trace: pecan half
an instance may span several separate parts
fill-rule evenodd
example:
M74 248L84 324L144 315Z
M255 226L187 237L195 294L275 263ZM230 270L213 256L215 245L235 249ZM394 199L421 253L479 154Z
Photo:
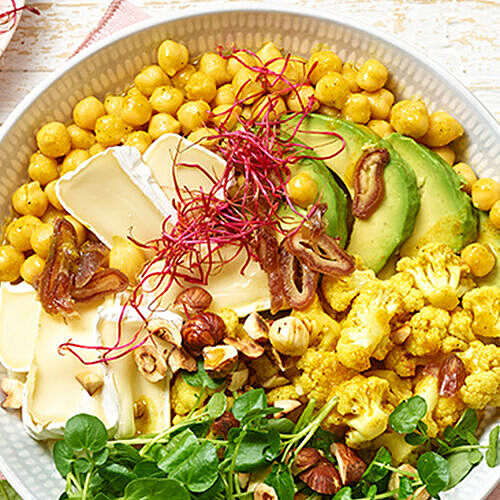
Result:
M354 180L353 184L354 190L354 198L352 206L352 212L354 216L360 219L366 219L370 217L378 207L384 198L385 193L384 170L391 158L388 150L380 147L376 148L374 147L366 150L358 161L354 170Z
M77 302L81 302L90 300L113 293L117 293L123 291L128 287L129 281L126 275L117 269L108 268L97 272L93 276L87 283L86 285L81 288L74 289L71 293L72 298Z
M310 468L299 474L299 478L315 492L325 495L332 495L339 491L342 486L342 483L339 474L331 462L324 458L318 463L318 464L311 468Z
M362 459L351 449L344 444L339 442L331 444L331 451L334 455L337 461L340 476L343 484L346 485L359 481L366 469L366 465Z
M466 376L466 371L465 366L461 359L454 354L450 354L444 361L439 370L438 379L439 395L447 397L451 397L455 395L464 383Z
M228 431L232 428L239 427L239 422L230 411L226 410L221 416L214 421L211 427L211 430L214 436L220 436L227 440Z
M216 314L209 312L202 312L184 323L181 330L181 334L183 339L184 345L189 352L195 356L199 356L204 347L216 345L222 340L226 332L226 327L224 322L221 317Z
M88 240L80 247L80 258L77 270L75 274L74 284L76 288L80 288L86 285L99 268L106 262L109 252L106 246L100 242Z

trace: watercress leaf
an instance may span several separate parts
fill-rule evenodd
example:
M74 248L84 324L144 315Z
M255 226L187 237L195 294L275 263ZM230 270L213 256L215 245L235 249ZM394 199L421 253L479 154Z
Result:
M274 430L281 434L288 434L292 433L295 425L292 421L286 418L281 418L277 419L265 419L261 425L260 428L264 430Z
M138 451L133 447L129 445L122 443L114 443L110 453L113 461L116 462L129 462L133 464L140 460L140 455Z
M279 435L276 431L272 430L267 432L268 438L268 445L265 450L264 455L266 459L270 462L274 461L274 460L279 454L281 450L281 441Z
M367 481L375 483L381 480L388 474L389 470L384 466L390 465L392 457L389 451L385 447L381 447L377 452L374 458L367 468L362 477Z
M417 463L417 469L421 479L425 485L428 492L431 496L435 496L447 487L450 477L450 468L446 459L434 452L426 452L419 457Z
M251 429L245 432L237 451L236 446L234 442L226 449L226 456L231 456L236 452L235 462L235 472L253 472L266 468L279 453L279 435L274 431L263 431Z
M427 409L427 404L424 398L418 396L414 396L399 404L394 410L389 417L389 426L395 431L399 433L409 433L415 431L420 420L426 415Z
M443 433L443 436L445 440L449 442L456 437L456 433L455 429L451 426L450 425L446 427Z
M77 458L73 464L74 470L78 473L86 474L90 469L91 465L89 461L85 458Z
M448 484L446 489L452 488L462 481L467 475L475 464L471 462L469 455L469 451L464 451L462 452L458 452L447 457L450 473Z
M193 432L189 428L171 438L169 442L164 446L158 456L161 457L158 463L158 467L167 473L171 472L194 453L198 446L198 441Z
M234 401L233 406L231 410L236 419L240 421L244 419L249 412L256 409L261 410L268 407L267 401L264 389L260 388L248 391Z
M65 500L69 498L69 497L68 493L65 492L63 493L59 496L58 500ZM1 484L3 482L5 482L3 481L1 482L0 483Z
M411 433L406 435L404 439L409 444L413 446L418 446L424 443L428 440L428 437L424 435L414 432Z
M476 432L478 424L478 420L476 411L469 408L464 412L459 420L454 427L455 434L459 436L463 439L468 440L468 435Z
M71 470L71 466L73 459L73 450L67 444L64 440L56 442L53 449L53 456L56 468L63 478L65 478Z
M100 492L91 498L94 500L112 500L112 497L110 497L101 492Z
M207 374L205 369L203 360L198 360L197 365L197 371L192 373L188 372L183 372L182 376L185 382L190 385L194 387L199 387L213 389L217 389L221 384L224 380L219 380L213 379Z
M500 444L499 440L500 426L497 425L490 431L488 448L486 452L486 461L489 467L494 467L498 464L499 460L499 454L500 454L499 450Z
M278 496L279 500L294 500L295 489L294 482L289 466L283 463L273 465L271 472L263 482L274 488L275 491Z
M338 440L334 434L325 430L320 427L316 432L311 440L310 444L307 446L321 450L324 454L327 459L331 461L335 461L335 460L331 453L330 448L333 442Z
M113 490L121 492L129 482L137 478L137 477L133 472L123 465L115 463L112 463L99 469L99 475L109 483L109 485Z
M190 500L190 494L182 484L178 480L170 479L142 478L130 482L125 489L124 500L163 500L167 498L170 500Z
M69 447L76 451L80 451L84 450L92 452L97 452L101 450L106 446L108 438L107 432L105 426L100 419L94 416L86 414L79 414L67 420L64 433L66 442Z
M207 404L206 409L208 414L211 419L215 419L221 416L226 410L227 405L226 396L222 392L217 392L212 395Z
M134 466L133 473L138 477L159 477L157 478L165 477L164 471L160 470L155 462L148 460L143 460L139 462Z
M110 453L109 449L108 448L104 448L103 450L94 454L94 461L95 465L100 466L104 464L108 458Z
M371 485L368 490L367 495L366 493L367 500L373 500L375 497L377 493L377 486L375 485Z
M199 500L213 500L218 495L224 491L224 484L222 480L219 475L217 480L209 489L202 493L196 494L194 497Z
M478 450L477 449L473 450L470 450L469 453L469 458L472 464L473 463L475 465L479 464L482 461L483 457L482 453Z
M209 489L216 481L218 477L218 459L216 449L212 443L208 442L204 442L196 448L194 452L175 469L170 473L170 477L181 481L191 492L203 492Z
M5 500L22 500L21 498L16 492L9 484L6 480L0 480L0 499Z
M410 498L414 490L411 479L403 475L400 475L399 480L398 496L398 500L405 500L408 498Z
M332 500L351 500L352 498L351 492L352 493L351 487L343 487L336 493Z

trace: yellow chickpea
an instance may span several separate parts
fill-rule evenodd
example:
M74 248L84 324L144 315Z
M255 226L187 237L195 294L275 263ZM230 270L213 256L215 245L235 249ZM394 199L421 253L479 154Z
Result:
M432 113L429 117L429 126L427 132L422 138L423 143L430 147L438 147L445 146L454 140L463 135L464 131L462 127L457 120L448 113L443 111L439 111Z
M145 68L136 76L134 81L135 85L140 92L144 95L150 97L156 87L163 85L170 85L170 80L160 66L156 65L150 65Z
M67 156L65 157L61 166L61 176L67 173L74 170L81 164L90 158L90 154L88 151L80 149L76 149L69 152Z
M190 77L196 72L196 68L193 65L189 64L183 68L176 73L171 79L171 83L174 87L179 89L184 90L187 83Z
M88 149L97 142L93 133L74 124L72 124L67 127L68 132L70 136L72 147L74 149Z
M372 118L376 119L385 120L389 117L391 109L393 105L394 101L394 96L391 92L386 89L382 88L374 92L368 92L364 91L363 94L367 96L370 104L371 114Z
M172 116L168 114L164 113L158 113L152 117L148 128L148 132L152 139L155 140L162 135L168 133L174 133L178 134L181 130L181 125L179 121Z
M454 150L449 147L446 146L442 147L432 148L432 151L442 158L444 161L450 165L453 165L455 162L456 155Z
M340 73L336 72L330 72L320 78L316 85L315 92L315 96L321 103L341 109L342 109L348 98L349 94L349 88L346 82Z
M79 127L90 130L94 129L97 119L105 114L105 109L103 104L94 96L90 96L83 99L76 104L73 110L73 120Z
M184 101L184 96L182 90L169 86L161 86L156 88L150 98L151 105L154 110L161 113L167 113L173 115L177 112Z
M63 210L59 210L51 206L50 205L45 213L41 218L42 222L50 224L53 224L58 217L63 217L66 215L64 211Z
M138 276L146 260L143 251L127 239L122 237L114 237L113 244L109 254L109 264L110 268L118 269L126 275L132 283L136 282Z
M494 267L496 262L496 257L488 247L480 243L474 243L467 246L462 250L461 255L462 259L469 267L473 275L479 277L483 277L490 273Z
M152 143L152 138L147 132L143 131L136 131L129 134L126 138L124 144L127 146L136 147L142 155Z
M492 206L490 210L489 217L489 219L491 223L495 228L500 229L500 201L496 201Z
M339 117L341 116L341 112L336 108L328 106L324 104L320 104L318 111L321 114L332 117Z
M214 79L217 86L219 86L231 80L231 77L228 71L227 66L227 61L223 59L220 55L212 52L208 52L203 54L200 60L199 65L199 70L205 74L210 76Z
M268 86L273 92L281 92L290 91L290 84L298 84L303 75L299 66L291 61L287 61L284 59L280 59L272 62L267 65L268 69L275 73L268 76L269 85ZM283 76L282 80L279 75Z
M422 101L406 100L402 100L394 105L390 114L390 122L395 131L401 134L407 135L415 139L422 137L427 132L429 125L429 118L426 105Z
M338 73L342 70L342 61L334 52L327 50L319 51L311 55L306 66L306 74L313 85L317 84L321 78L331 72Z
M356 78L356 82L362 89L370 92L374 92L382 88L386 83L388 76L388 70L380 61L373 59L368 59L361 67Z
M63 210L63 208L58 198L56 193L55 188L57 181L58 180L54 180L54 181L49 182L45 187L44 191L47 197L50 204L54 207L59 210Z
M262 47L258 50L256 54L259 59L264 64L274 59L281 58L282 56L281 52L276 46L273 42L268 41L264 43Z
M190 133L187 137L188 140L195 143L205 147L209 148L215 145L219 139L217 137L213 137L218 135L217 131L211 128L204 127L196 130Z
M182 105L177 112L177 117L182 127L187 131L192 131L202 127L207 122L210 110L210 106L204 100L198 100L196 101L190 101Z
M267 112L270 120L275 120L282 114L286 113L287 109L285 102L282 98L276 95L272 96L268 94L257 101L252 107L252 117L258 120L263 120Z
M233 88L231 84L225 84L218 88L213 103L213 105L217 106L227 104L233 104L235 100L235 94Z
M41 152L43 154L49 157L56 158L64 155L71 149L71 140L66 128L62 123L53 121L42 126L36 135L36 140L38 148Z
M291 111L298 112L302 112L312 99L312 104L311 111L315 111L319 109L320 105L318 101L315 97L314 88L309 85L303 85L298 88L296 92L292 91L287 98L286 102L288 107Z
M30 245L31 247L37 255L44 259L46 259L49 253L50 248L54 231L52 224L40 222L33 230L31 234L30 241Z
M216 106L212 111L213 114L210 120L218 126L223 126L227 130L232 130L236 126L241 109L237 106L233 107L233 105L226 104L224 105Z
M471 193L472 185L477 181L477 177L475 173L470 166L463 162L461 162L454 165L453 168L456 173L462 177L463 182L462 189L469 194Z
M42 185L45 185L51 181L55 180L59 176L57 162L54 158L47 157L38 151L31 156L28 168L28 173L31 179L38 182Z
M147 98L142 94L140 95L128 96L124 99L120 115L125 123L133 127L139 127L150 120L152 113L152 108Z
M132 85L126 92L126 96L124 97L131 96L144 96L140 90L134 85Z
M91 157L96 155L102 152L106 149L102 144L97 143L93 145L88 149L89 154Z
M316 182L307 171L303 171L291 178L286 187L289 198L295 204L303 208L306 208L316 201L318 194L318 187Z
M200 71L198 71L192 74L185 87L185 91L188 99L193 100L201 99L210 102L215 98L216 92L216 84L213 77Z
M367 123L370 119L371 113L369 100L367 96L359 93L355 94L350 94L345 104L342 109L342 116L346 119L354 122L363 124Z
M238 71L246 66L253 67L257 67L258 63L255 57L249 53L243 52L238 52L228 60L227 65L227 69L232 80Z
M0 281L16 281L20 276L20 269L24 261L24 254L10 245L2 245L0 248Z
M473 205L478 209L488 211L500 198L500 184L492 178L481 178L472 184L471 192Z
M384 120L370 120L367 125L370 129L382 138L387 136L394 132L394 130L390 124L390 123Z
M125 123L121 117L114 115L103 115L96 122L95 131L97 142L106 147L118 145L127 132Z
M6 232L6 238L11 245L17 249L24 252L32 249L30 239L32 234L37 227L42 224L40 219L31 215L26 215L13 220L8 226Z
M20 274L22 278L26 283L33 284L34 280L42 273L45 263L44 259L37 254L33 254L26 259L22 264L20 268Z
M358 71L353 64L349 63L344 63L342 67L341 73L344 78L348 84L350 92L354 93L362 91L357 83L356 80L358 73Z
M64 215L64 218L70 222L73 226L75 230L77 237L77 242L80 247L85 241L87 237L87 231L85 227L78 221L72 216L68 215Z
M257 79L259 74L254 71L245 68L241 68L232 79L232 84L237 100L245 100L245 104L253 104L258 98L262 96L264 90L261 81Z
M165 40L158 48L157 56L159 65L169 77L173 77L176 73L187 65L189 60L189 53L187 48L183 45L172 40Z
M121 111L125 98L124 96L108 95L104 101L104 106L106 114L110 115L121 116Z
M40 218L46 211L48 204L48 200L47 196L41 188L39 182L35 181L20 186L14 193L12 197L12 204L15 211L23 215L32 215Z

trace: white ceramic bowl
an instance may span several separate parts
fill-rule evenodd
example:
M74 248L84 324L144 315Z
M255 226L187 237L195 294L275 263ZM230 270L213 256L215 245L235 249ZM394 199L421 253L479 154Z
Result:
M216 8L212 5L204 11L188 11L135 25L94 46L70 60L29 94L13 112L0 130L0 170L2 177L0 188L0 214L8 214L11 192L26 179L28 157L35 150L34 133L41 125L50 120L70 121L72 108L79 99L91 94L100 96L123 89L143 66L154 61L157 47L164 38L171 38L184 42L192 54L199 54L220 44L256 48L265 41L272 40L287 51L306 56L319 44L329 45L343 60L358 61L374 56L387 65L391 72L390 85L399 98L421 97L431 110L442 108L451 112L465 128L466 134L459 144L460 157L474 166L480 175L500 178L500 172L495 170L500 153L500 127L493 117L453 76L416 50L368 27L360 27L357 22L324 13L306 14L297 10L242 5L231 3L230 7ZM0 410L0 468L23 498L42 500L56 499L63 488L63 482L53 466L49 452L41 445L26 436L17 415ZM499 479L500 469L492 470L482 464L453 492L443 496L457 500L483 499Z

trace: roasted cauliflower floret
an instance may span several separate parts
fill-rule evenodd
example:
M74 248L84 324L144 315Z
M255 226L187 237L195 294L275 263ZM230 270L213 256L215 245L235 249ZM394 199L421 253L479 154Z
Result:
M466 407L457 395L450 397L444 397L440 396L433 413L433 418L441 434L447 426L452 426L456 424L462 415Z
M409 444L405 441L405 436L391 431L387 431L376 439L373 443L373 447L376 449L382 446L388 449L391 454L393 461L393 465L398 465L404 462L413 462L412 456L418 448Z
M287 400L298 400L299 396L296 391L294 385L283 385L285 386L278 387L273 389L267 393L267 400L270 405L274 404L276 401Z
M433 243L423 246L415 257L405 257L399 260L397 267L397 271L405 271L409 273L413 276L416 285L422 292L431 305L448 310L452 310L457 307L459 300L461 281L462 276L468 271L467 265L463 264L459 256L454 253L451 248L444 244L438 244Z
M190 412L197 402L202 387L195 387L191 386L184 381L182 374L178 374L176 377L171 390L171 403L174 413L178 415L185 415ZM206 399L206 395L202 399L201 404Z
M430 374L422 374L417 382L414 390L414 394L422 397L427 402L427 412L425 416L422 420L428 427L428 435L431 437L435 437L439 434L439 429L436 423L433 419L433 413L438 403L439 396L438 389L438 377Z
M388 354L384 360L384 366L388 369L393 371L401 377L411 377L415 375L417 363L416 362L416 358L408 353L403 346L395 346Z
M404 272L398 272L384 282L387 290L388 296L386 303L391 316L398 319L423 308L425 304L424 296L420 290L416 288L414 279L410 273Z
M389 383L389 392L388 399L389 403L395 407L401 402L411 397L412 395L412 385L410 380L400 378L394 371L388 370L372 370L363 374L366 376L375 376L387 380Z
M500 337L500 287L493 286L491 287L485 287L477 288L465 294L462 301L463 309L471 314L473 318L472 325L472 329L476 335L487 337Z
M470 313L460 308L458 308L452 312L450 323L448 327L448 335L442 340L441 351L447 354L456 351L463 351L467 349L470 342L477 340L472 329L472 317Z
M415 356L421 356L435 354L440 350L442 340L447 336L447 329L450 322L450 314L445 310L430 306L426 306L420 311L413 315L408 324L411 328L411 332L404 345L408 352Z

